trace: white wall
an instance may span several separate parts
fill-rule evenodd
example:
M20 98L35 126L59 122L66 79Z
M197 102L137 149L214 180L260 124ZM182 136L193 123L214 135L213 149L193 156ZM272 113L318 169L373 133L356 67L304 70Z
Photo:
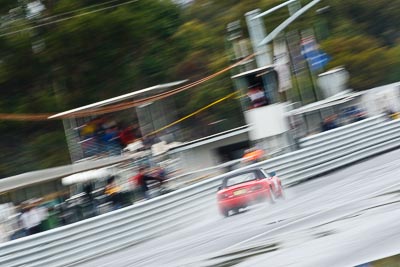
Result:
M286 111L287 103L279 103L252 109L244 112L246 123L251 125L250 134L250 140L257 140L266 138L281 134L289 130L288 123L285 115Z
M368 90L362 95L361 100L361 106L367 111L370 116L378 115L384 112L385 108L389 108L396 112L400 111L400 82L386 85L378 87Z

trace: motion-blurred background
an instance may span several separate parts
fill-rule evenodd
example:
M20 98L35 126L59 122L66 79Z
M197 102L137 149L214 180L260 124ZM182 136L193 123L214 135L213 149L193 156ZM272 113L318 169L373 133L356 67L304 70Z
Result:
M112 1L74 0L2 0L0 6L0 114L52 114L155 85L186 79L193 82L233 64L225 27L231 22L240 19L244 26L244 13L257 8L266 10L281 3L277 0L195 0L191 1L117 0ZM288 30L312 28L321 47L331 58L325 69L342 65L350 72L350 87L355 90L362 90L398 81L400 76L400 1L383 0L365 1L330 0L324 2L323 9L319 6L292 24ZM62 121L46 119L35 121L27 117L20 120L0 120L0 177L6 177L23 172L71 163ZM230 98L221 105L214 106L180 123L179 141L187 141L244 125L244 121L239 102L234 98ZM233 92L233 85L230 77L232 73L227 73L185 92L175 95L172 103L176 118L181 118ZM125 128L137 120L133 113L109 114L108 120L117 120ZM287 10L281 10L265 20L267 30L272 30L287 17ZM306 84L313 83L310 79L299 82ZM242 27L243 36L247 36L246 27Z

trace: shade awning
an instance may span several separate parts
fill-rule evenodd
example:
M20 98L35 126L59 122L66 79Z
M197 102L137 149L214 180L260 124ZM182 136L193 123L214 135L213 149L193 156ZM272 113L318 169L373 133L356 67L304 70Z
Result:
M336 95L320 101L312 103L296 109L292 110L287 113L289 115L300 115L306 113L315 111L334 106L345 103L352 100L357 97L363 94L363 92L351 92L350 90L346 90L346 91Z

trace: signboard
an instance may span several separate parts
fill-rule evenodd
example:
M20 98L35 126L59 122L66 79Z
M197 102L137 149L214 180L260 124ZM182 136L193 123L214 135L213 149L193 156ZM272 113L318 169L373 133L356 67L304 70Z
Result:
M313 31L305 31L307 32L303 32L301 42L301 52L305 59L308 61L309 65L311 71L315 72L321 69L325 66L326 66L330 59L328 55L319 49L319 47L312 32Z

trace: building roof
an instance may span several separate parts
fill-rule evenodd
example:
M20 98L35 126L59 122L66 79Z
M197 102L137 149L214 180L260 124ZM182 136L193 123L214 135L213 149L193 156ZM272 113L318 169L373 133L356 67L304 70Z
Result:
M179 81L152 86L144 89L125 94L94 103L69 110L50 116L49 119L55 118L80 111L87 110L100 107L119 102L141 95L145 95L154 94L162 90L179 85L187 81L188 80L182 80L180 81Z

